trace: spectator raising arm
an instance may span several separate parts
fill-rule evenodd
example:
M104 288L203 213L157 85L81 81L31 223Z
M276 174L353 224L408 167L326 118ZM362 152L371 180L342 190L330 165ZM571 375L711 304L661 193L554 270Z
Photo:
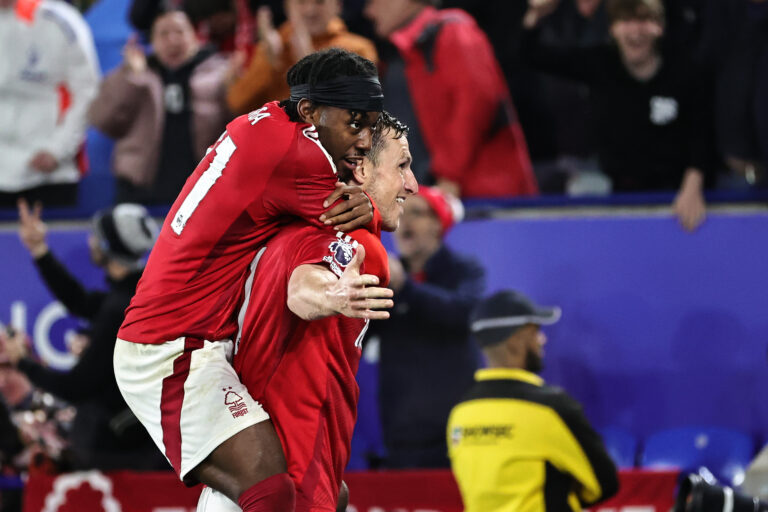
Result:
M38 202L31 211L26 201L22 199L18 203L20 219L19 235L22 242L34 260L37 269L49 290L71 313L82 318L93 319L97 314L105 296L103 292L86 290L51 253L46 241L46 226L41 219L42 207ZM119 327L120 321L115 326Z

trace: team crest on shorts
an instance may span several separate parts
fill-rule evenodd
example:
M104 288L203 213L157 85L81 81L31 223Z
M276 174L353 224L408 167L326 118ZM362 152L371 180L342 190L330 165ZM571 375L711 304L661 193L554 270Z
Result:
M226 393L224 401L235 419L248 413L247 405L239 394L233 391L231 387L221 389Z
M345 269L353 259L358 242L351 239L351 237L341 232L337 232L337 239L329 244L329 250L332 255L323 257L323 260L329 264L331 269L337 276L341 277Z

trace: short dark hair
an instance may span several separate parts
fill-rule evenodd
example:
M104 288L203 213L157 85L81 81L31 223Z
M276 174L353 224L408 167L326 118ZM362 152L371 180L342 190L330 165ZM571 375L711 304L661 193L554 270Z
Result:
M329 48L307 55L289 69L287 75L287 82L289 87L301 84L314 85L318 83L340 77L378 77L376 65L371 61L361 56L349 51L337 48ZM280 102L280 106L285 109L291 121L299 123L300 119L297 108L298 102L287 99Z
M224 12L236 12L236 7L233 0L221 0L214 2L207 0L185 0L183 3L185 10L193 23L197 23L211 17L216 14ZM170 4L173 2L165 2Z
M612 24L618 21L636 19L650 19L658 22L663 25L665 22L665 14L664 7L661 0L608 0L606 4L606 10L609 21Z
M179 7L173 6L160 6L154 15L151 22L150 27L150 36L153 32L156 24L159 19L165 16L170 14L179 13L183 15L189 21L190 25L193 25L193 21L189 13L185 10Z
M382 111L375 126L372 138L371 148L366 155L374 166L378 164L378 157L385 144L385 138L388 133L392 139L398 139L403 136L407 136L408 132L408 126L403 123L398 119L386 111Z

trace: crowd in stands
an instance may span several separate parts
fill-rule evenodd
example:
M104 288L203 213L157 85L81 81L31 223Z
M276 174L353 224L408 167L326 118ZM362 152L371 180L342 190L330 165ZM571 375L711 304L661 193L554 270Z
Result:
M61 0L0 0L0 207L15 208L20 198L54 207L78 204L78 184L87 169L84 153L86 128L94 127L116 141L111 161L115 203L171 205L194 167L232 118L288 96L285 71L308 53L327 47L343 47L378 63L387 109L409 125L413 170L420 184L433 185L408 203L396 241L402 258L390 261L396 306L389 322L371 329L371 338L381 343L382 419L392 467L447 467L444 427L451 408L471 384L479 353L469 342L469 313L483 291L484 270L441 244L444 234L456 220L455 196L462 199L662 191L674 192L673 209L685 230L694 231L706 217L705 189L764 188L768 163L768 2L761 0L445 0L441 3L428 0L133 0L129 19L137 33L124 46L122 63L101 78L93 38L80 12L95 2L69 4ZM68 467L101 466L62 455L72 410L42 389L75 403L95 398L68 395L63 384L20 353L0 375L0 390L10 411L0 411L0 426L15 413L17 423L35 425L2 440L3 465L22 466L37 456ZM64 271L50 253L28 246L44 280ZM90 342L98 335L95 311L85 302L70 308L91 319ZM400 390L443 390L443 402ZM438 376L429 374L433 350L442 352ZM74 289L59 281L63 303ZM423 433L424 439L396 437L404 431ZM113 283L129 278L136 269L130 265ZM37 223L40 210L25 211ZM4 333L6 347L16 334ZM408 414L387 414L388 408Z
M51 204L76 204L76 183L87 165L81 158L86 126L94 126L116 141L111 170L115 177L115 200L170 205L191 169L230 119L288 95L283 77L288 66L313 50L333 46L349 49L379 63L388 109L410 126L416 178L464 198L624 192L677 191L673 209L689 231L699 225L705 214L703 189L763 186L768 148L768 75L768 7L759 0L665 0L532 0L525 2L446 0L439 8L430 0L276 1L135 0L129 14L137 33L125 45L123 62L100 81L92 38L77 10L61 1L3 0L0 21L4 64L0 72L1 146L9 156L0 176L0 200L11 208L19 194Z

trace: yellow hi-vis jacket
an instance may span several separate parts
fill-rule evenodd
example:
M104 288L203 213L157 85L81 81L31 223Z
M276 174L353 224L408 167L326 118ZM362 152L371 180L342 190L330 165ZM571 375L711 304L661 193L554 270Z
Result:
M590 426L577 402L560 389L544 385L543 380L535 374L519 369L496 368L480 370L475 375L476 383L461 402L452 409L447 426L447 439L452 468L460 489L466 512L577 512L584 505L591 505L616 493L618 486L616 469L599 436Z

